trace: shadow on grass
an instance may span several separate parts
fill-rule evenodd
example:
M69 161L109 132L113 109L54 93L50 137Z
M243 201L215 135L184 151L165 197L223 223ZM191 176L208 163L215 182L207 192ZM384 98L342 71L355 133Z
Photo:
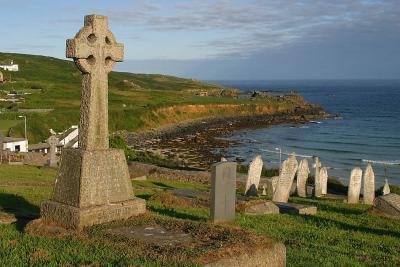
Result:
M170 186L162 182L154 182L153 180L152 184L153 184L160 187L164 189L175 189L175 187Z
M381 229L372 228L364 226L357 226L331 219L312 216L304 216L304 220L310 223L318 226L318 225L327 223L332 225L336 228L347 231L362 232L367 234L382 235L392 236L393 237L400 238L400 232L393 231Z
M38 218L40 213L40 208L37 206L32 204L24 198L20 196L12 194L6 193L0 193L0 205L6 213L12 214L16 217L17 221L15 223L17 230L21 232L23 231L27 223L34 219Z
M148 209L154 212L156 212L162 215L182 219L186 219L196 221L205 221L207 220L203 217L189 214L182 213L174 210L168 209L159 208L153 207L148 207Z

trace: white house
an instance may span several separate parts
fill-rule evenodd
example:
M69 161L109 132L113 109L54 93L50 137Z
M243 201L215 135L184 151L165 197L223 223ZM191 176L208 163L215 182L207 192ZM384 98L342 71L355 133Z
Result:
M78 126L75 125L70 128L58 134L52 130L50 130L51 134L56 136L59 140L59 142L56 148L56 152L59 153L62 151L62 148L78 148L78 132L79 134ZM50 146L47 142L45 143L32 144L28 147L29 152L48 153L50 148Z
M12 59L11 64L8 64L0 65L0 68L4 69L2 70L13 71L19 71L19 66L18 64L14 64L13 60Z
M61 145L66 148L78 148L78 136L79 132L78 127L77 125L73 125L73 126L62 133L58 134L57 137L59 140L59 145Z
M12 152L28 152L28 140L24 138L5 137L3 137L3 150L8 150Z

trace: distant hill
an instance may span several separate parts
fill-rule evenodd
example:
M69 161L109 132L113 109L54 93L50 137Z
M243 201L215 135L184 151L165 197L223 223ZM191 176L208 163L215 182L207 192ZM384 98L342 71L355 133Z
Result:
M194 80L162 75L144 74L136 74L120 72L112 72L109 76L109 107L110 127L111 131L120 130L134 131L194 118L240 113L256 112L255 105L284 106L285 103L274 103L262 101L237 100L231 96L213 97L205 97L197 96L194 92L205 91L212 92L224 90L228 92L232 90L223 87ZM31 94L24 96L25 101L21 103L0 102L0 107L7 110L1 114L0 120L5 118L10 119L15 118L22 113L17 111L22 109L28 118L28 136L31 143L41 141L48 137L50 128L61 131L79 122L79 113L81 86L81 74L72 61L63 60L44 56L4 53L0 53L0 62L8 62L12 60L19 65L20 72L12 72L2 71L6 79L10 79L14 82L0 84L0 90L9 91L29 92ZM9 134L13 136L23 136L23 125L20 123L10 129ZM203 105L200 110L193 109L193 105ZM42 112L26 112L30 109L37 109ZM167 110L168 118L163 112ZM247 104L243 110L242 104ZM177 106L181 107L175 110Z

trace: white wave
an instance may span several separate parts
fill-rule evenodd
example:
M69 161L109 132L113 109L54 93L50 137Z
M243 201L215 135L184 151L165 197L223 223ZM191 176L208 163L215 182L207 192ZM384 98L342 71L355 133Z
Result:
M386 160L388 161L380 160L382 161L376 160L372 160L362 159L363 162L375 164L392 165L400 165L400 160Z

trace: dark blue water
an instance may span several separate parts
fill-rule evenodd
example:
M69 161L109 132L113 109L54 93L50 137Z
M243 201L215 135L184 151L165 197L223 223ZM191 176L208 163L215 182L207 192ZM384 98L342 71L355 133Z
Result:
M228 149L226 153L232 157L238 156L248 160L258 153L262 154L265 162L270 166L277 166L279 161L279 154L263 151L263 149L272 150L279 147L286 153L295 152L296 154L313 155L319 156L324 166L332 167L329 171L330 176L337 176L347 183L351 168L359 166L364 169L367 164L362 159L385 161L400 160L400 80L353 80L349 81L331 80L319 81L313 80L293 81L212 81L221 85L243 89L272 90L285 91L296 90L309 102L320 104L328 113L341 115L343 119L339 120L331 119L319 121L322 123L310 123L302 126L284 125L249 131L240 131L229 139L242 140L240 144ZM400 185L400 165L386 165L386 176L391 183ZM373 164L378 186L382 184L385 177L385 169L383 164Z

